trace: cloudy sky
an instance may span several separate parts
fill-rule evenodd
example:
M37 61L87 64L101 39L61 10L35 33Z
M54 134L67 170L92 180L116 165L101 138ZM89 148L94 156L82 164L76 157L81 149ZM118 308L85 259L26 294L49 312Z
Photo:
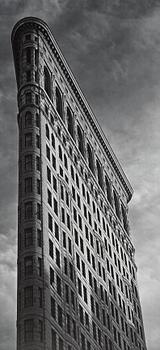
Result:
M160 260L159 256L160 246L159 230L160 204L160 112L160 0L39 0L0 0L0 156L0 279L1 283L0 292L0 350L15 350L16 300L16 250L17 228L17 142L18 138L16 118L17 113L16 98L16 85L10 39L11 30L16 21L23 17L32 15L44 19L51 28L64 54L117 156L134 189L134 196L130 204L130 214L131 230L136 250L136 260L138 267L138 276L148 350L160 350Z

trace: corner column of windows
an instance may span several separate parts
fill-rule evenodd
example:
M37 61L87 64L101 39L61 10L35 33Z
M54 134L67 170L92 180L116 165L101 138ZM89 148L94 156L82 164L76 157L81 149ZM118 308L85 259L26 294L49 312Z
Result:
M19 149L19 162L22 163L19 174L19 183L21 180L21 190L19 194L19 209L21 214L18 220L18 234L20 242L18 254L19 258L18 265L18 299L19 305L17 317L18 327L18 349L22 349L22 341L28 342L23 324L27 320L23 321L25 317L30 315L30 320L33 320L33 315L31 307L39 306L40 295L36 301L35 296L42 291L41 284L41 272L42 268L41 263L41 248L38 247L37 241L37 232L41 230L40 202L40 173L39 162L36 161L40 159L40 138L39 127L36 121L36 114L37 110L29 103L24 103L28 105L22 110L20 108L19 117L19 138L23 140ZM39 321L34 320L34 324L36 324L36 329L33 330L33 340L34 340L37 327L42 324L42 320L39 315ZM35 281L35 277L37 280L37 274L39 277L39 287Z

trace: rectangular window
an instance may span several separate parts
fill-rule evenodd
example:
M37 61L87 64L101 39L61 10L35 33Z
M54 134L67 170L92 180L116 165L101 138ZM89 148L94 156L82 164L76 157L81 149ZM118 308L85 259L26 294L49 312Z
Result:
M76 264L78 269L80 270L80 258L77 252L76 255Z
M48 227L53 233L53 221L52 217L48 212Z
M32 155L28 154L30 155L26 155L25 158L25 171L28 172L26 171L31 171L32 169Z
M26 133L25 136L25 148L33 147L32 146L32 133Z
M43 340L43 321L42 320L38 320L38 338L41 343Z
M26 248L33 245L33 231L32 227L28 227L30 228L26 228L24 231L24 238L25 248Z
M72 255L72 247L71 240L68 236L68 250L71 255Z
M52 328L52 350L55 350L57 346L57 341L56 340L57 336L56 338L56 333Z
M81 264L82 262L82 273L85 278L86 276L85 264L82 260Z
M51 184L51 171L47 165L47 179Z
M41 206L38 202L37 205L37 219L41 220Z
M27 71L26 74L26 81L29 82L31 81L31 71Z
M38 290L38 297L39 303L39 307L42 308L43 299L42 288L39 287Z
M56 309L55 300L52 296L51 299L51 315L55 320L56 316Z
M54 155L52 153L52 165L55 170L56 170L56 159Z
M50 161L50 147L49 149L48 145L46 145L46 156L49 161Z
M69 288L67 284L65 284L65 300L69 305Z
M59 242L59 227L57 223L55 221L54 225L55 237Z
M52 207L52 195L49 189L47 189L47 196L48 196L47 200L48 204Z
M78 233L76 229L74 229L75 238L75 242L78 246L79 245L78 238Z
M71 304L74 310L75 310L75 296L73 291L71 289Z
M64 208L61 208L61 219L64 224L65 224L65 213Z
M32 94L29 92L28 91L25 95L25 100L26 104L28 104L32 103Z
M53 243L49 238L49 254L53 260Z
M57 216L58 214L58 203L56 199L54 197L54 204L53 202L54 206L54 211Z
M96 341L97 339L97 333L96 329L96 325L92 320L93 333L93 337Z
M33 207L32 202L26 202L25 205L25 219L32 219L33 213Z
M59 296L62 296L62 292L61 281L60 277L57 275L57 292Z
M79 311L80 321L83 325L84 324L84 320L83 309L81 305L79 305Z
M40 229L37 229L37 245L40 247L42 247L42 233Z
M70 221L70 217L68 213L67 214L67 226L70 231L71 228Z
M63 326L63 318L62 309L58 304L58 323L62 328Z
M70 278L73 283L74 281L74 277L73 266L70 262L69 264L70 274Z
M82 295L82 288L81 281L78 277L77 282L78 280L78 292L81 297Z
M57 180L53 174L53 188L57 193Z
M26 278L30 276L32 276L33 272L33 258L32 256L29 256L25 257L24 261L25 277Z
M41 186L40 181L41 180L37 179L37 194L41 194Z
M29 287L25 287L24 290L24 306L27 307L33 306L33 286L27 286Z
M78 215L79 227L82 231L82 217L81 219L80 215Z
M42 274L42 259L38 257L38 267L37 265L38 271L38 276L40 276L41 278Z
M80 248L82 252L83 253L84 253L84 249L83 240L80 236Z
M60 266L60 253L58 249L56 247L56 263L59 268Z
M71 333L70 320L70 316L68 313L66 316L66 325L67 333L70 334Z
M67 276L68 274L68 269L67 260L65 256L64 259L64 272Z
M36 147L39 148L40 148L40 136L38 135L36 135Z
M34 323L33 319L28 319L24 321L24 339L25 343L32 342L34 338Z
M54 282L54 271L52 267L50 267L50 284L52 285Z
M85 286L83 286L83 291L84 299L85 303L89 302L87 300L87 290Z

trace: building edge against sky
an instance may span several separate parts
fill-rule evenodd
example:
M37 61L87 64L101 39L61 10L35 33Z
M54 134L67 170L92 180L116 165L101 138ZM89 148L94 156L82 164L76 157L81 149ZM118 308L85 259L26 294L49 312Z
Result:
M18 91L19 163L18 235L17 325L17 350L57 349L61 350L130 349L146 350L144 330L136 277L137 270L134 258L134 249L129 231L128 214L128 204L132 196L133 190L83 94L61 52L47 24L38 18L28 17L19 21L15 26L12 33L12 43Z

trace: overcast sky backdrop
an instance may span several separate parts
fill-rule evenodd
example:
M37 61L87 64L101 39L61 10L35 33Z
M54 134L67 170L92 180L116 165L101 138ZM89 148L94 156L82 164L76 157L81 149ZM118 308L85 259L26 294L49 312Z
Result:
M16 84L10 40L10 36L13 25L21 18L30 15L40 17L48 23L81 87L134 189L134 196L130 204L130 214L131 230L136 250L136 260L138 267L138 276L148 350L160 350L160 344L160 240L159 236L160 216L160 89L160 13L159 0L41 0L0 0L0 147L0 272L0 350L15 350L16 304L16 256L17 234L17 148L18 136L17 127Z

